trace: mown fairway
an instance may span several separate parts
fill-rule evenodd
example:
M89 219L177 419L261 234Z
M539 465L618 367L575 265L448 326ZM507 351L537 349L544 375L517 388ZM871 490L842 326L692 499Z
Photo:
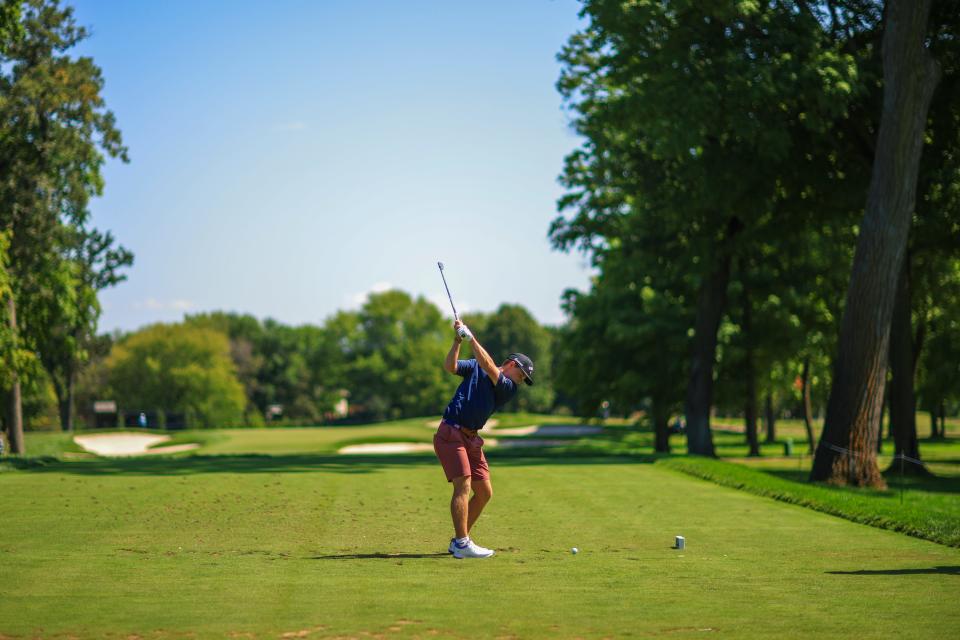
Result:
M487 561L456 561L444 553L449 539L448 487L431 457L349 458L305 454L75 461L0 474L5 504L0 540L0 635L10 637L390 637L744 637L947 637L960 627L960 550L873 528L718 486L658 466L613 458L492 458L496 495L473 537L499 551ZM675 533L688 536L686 551L670 549Z

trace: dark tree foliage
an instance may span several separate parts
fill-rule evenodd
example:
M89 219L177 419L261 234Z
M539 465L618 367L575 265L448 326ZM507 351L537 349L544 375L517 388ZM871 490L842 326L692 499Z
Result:
M753 271L774 269L785 228L801 238L824 227L835 229L856 207L849 194L865 183L870 135L848 125L849 115L869 97L868 55L830 32L841 27L842 18L792 2L692 2L625 3L595 0L583 4L588 27L571 38L559 57L565 67L558 86L574 116L573 127L585 140L581 147L567 157L561 181L568 190L558 205L565 215L554 222L550 235L558 249L584 249L602 269L605 251L622 249L665 255L658 270L652 257L642 261L651 288L682 300L692 312L687 357L685 407L689 451L713 456L709 423L719 331L729 301L728 287L742 256ZM802 262L799 251L783 257L782 264Z

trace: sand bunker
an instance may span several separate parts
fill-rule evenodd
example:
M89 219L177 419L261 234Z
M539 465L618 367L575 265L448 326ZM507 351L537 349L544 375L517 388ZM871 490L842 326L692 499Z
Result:
M598 434L603 431L602 427L587 425L531 425L531 426L512 428L494 429L493 432L501 436L519 436L558 437L562 436L575 437Z
M528 448L561 446L570 444L570 440L546 439L550 437L578 437L596 434L603 431L602 427L590 425L534 425L523 427L497 429L497 419L490 419L481 434L484 440L484 446L490 448ZM410 443L394 442L351 445L338 450L339 454L391 454L433 452L432 443ZM439 420L425 423L425 426L436 429ZM494 436L524 436L516 439L499 439Z
M428 443L378 443L351 445L338 450L338 454L352 455L361 454L389 454L433 452L433 445ZM565 440L553 440L529 438L500 440L489 437L484 437L484 446L488 448L522 448L559 446L570 443Z
M555 440L531 438L525 438L523 439L511 439L496 441L495 447L500 448L521 448L544 447L549 447L567 445L571 442L567 440Z
M423 443L372 443L364 444L352 445L339 449L338 453L347 455L356 454L385 454L408 453L433 451L433 444Z
M425 426L434 430L438 428L440 421L440 417L430 420L424 423L424 427ZM484 427L487 429L491 429L496 427L499 421L495 418L488 420Z
M199 444L194 443L152 448L153 446L170 440L170 436L162 435L131 433L107 433L76 436L73 441L86 450L101 456L111 456L116 457L165 454L186 451L198 448Z

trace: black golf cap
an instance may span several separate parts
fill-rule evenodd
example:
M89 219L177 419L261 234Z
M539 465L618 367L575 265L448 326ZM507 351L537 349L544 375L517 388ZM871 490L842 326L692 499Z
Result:
M513 353L508 356L507 360L515 361L525 375L525 384L533 386L533 376L534 368L532 360L527 356L521 353Z

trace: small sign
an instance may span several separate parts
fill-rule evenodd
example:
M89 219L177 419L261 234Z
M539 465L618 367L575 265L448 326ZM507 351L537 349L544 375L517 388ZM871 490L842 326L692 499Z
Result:
M117 413L117 405L116 401L95 401L93 407L94 413L100 414Z

